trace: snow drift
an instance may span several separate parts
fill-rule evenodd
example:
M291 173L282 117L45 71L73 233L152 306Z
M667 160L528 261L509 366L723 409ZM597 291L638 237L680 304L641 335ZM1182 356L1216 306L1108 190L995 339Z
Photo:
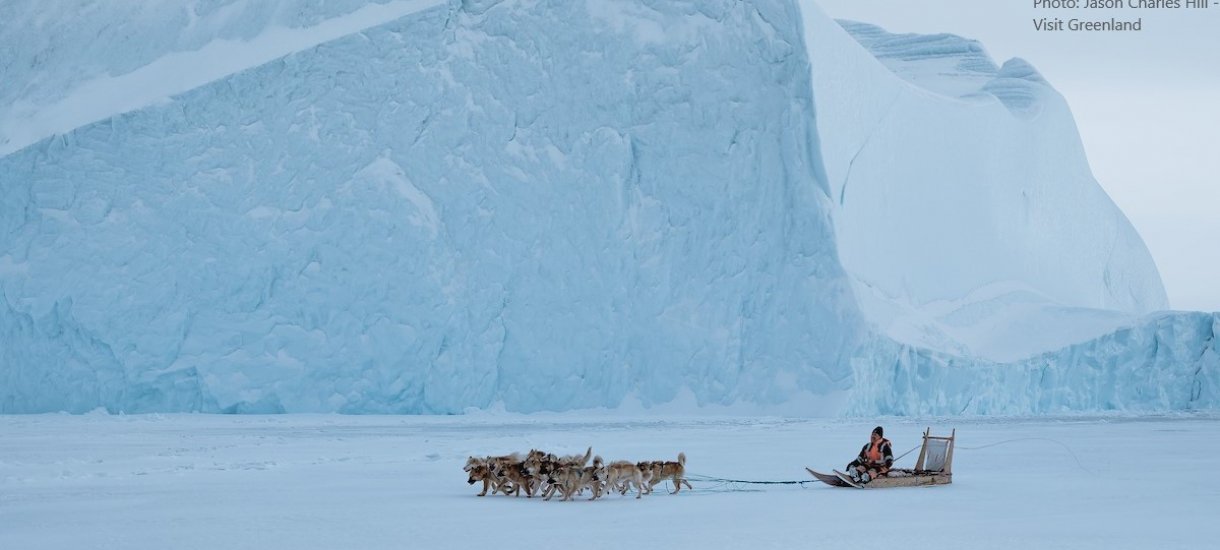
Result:
M1090 178L1066 104L1024 63L997 68L969 43L949 37L907 46L878 30L848 25L860 43L810 5L785 0L665 2L336 2L228 0L97 7L74 14L47 14L34 2L7 3L5 46L46 28L50 36L13 48L0 115L0 264L0 412L74 411L375 412L444 413L496 406L522 411L618 406L629 398L650 406L691 394L698 405L796 406L804 413L1004 413L1104 409L1173 410L1216 406L1217 359L1213 316L1177 314L1141 319L1137 314L1165 307L1158 275L1136 233ZM77 16L97 26L98 50L65 57Z

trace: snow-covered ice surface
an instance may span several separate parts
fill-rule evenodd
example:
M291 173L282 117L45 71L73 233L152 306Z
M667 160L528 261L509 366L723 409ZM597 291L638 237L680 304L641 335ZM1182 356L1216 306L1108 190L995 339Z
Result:
M152 416L0 416L0 547L8 549L323 548L848 548L861 544L914 550L1043 549L1099 550L1212 548L1220 534L1220 480L1211 472L1220 444L1220 418L1208 416L918 420L881 420L899 453L914 447L924 426L958 430L954 483L946 487L860 491L814 485L769 487L746 493L697 481L689 493L562 503L501 496L478 498L460 469L467 455L542 448L575 453L590 445L605 459L661 459L685 451L692 474L748 480L805 480L804 467L839 468L856 453L874 423L768 418L618 418L568 415L516 417L236 416L178 415ZM917 451L899 463L913 465Z

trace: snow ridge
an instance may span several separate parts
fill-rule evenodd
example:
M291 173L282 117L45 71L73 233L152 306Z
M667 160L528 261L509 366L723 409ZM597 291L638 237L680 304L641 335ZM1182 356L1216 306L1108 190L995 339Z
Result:
M1032 65L1021 59L1011 59L999 68L979 41L950 34L923 35L919 34L894 34L874 25L842 19L838 24L893 73L908 82L935 93L963 100L998 99L1015 114L1030 118L1037 115L1041 97L1052 90L1051 86Z

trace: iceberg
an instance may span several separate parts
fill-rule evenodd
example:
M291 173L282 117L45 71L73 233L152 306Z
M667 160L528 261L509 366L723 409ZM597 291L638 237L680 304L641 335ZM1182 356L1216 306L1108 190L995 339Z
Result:
M809 7L805 23L813 66L819 129L833 201L840 258L866 316L892 338L905 343L991 361L1016 361L1097 337L1139 322L1140 315L1169 308L1158 270L1140 236L1092 176L1068 103L1027 63L1016 58L997 67L978 42L950 35L894 35L872 25L850 22L837 24Z
M954 37L906 37L828 18L812 3L789 0L656 2L381 1L169 2L62 14L25 0L0 7L10 48L0 119L0 413L193 411L239 413L315 412L448 414L489 407L524 412L692 402L700 407L754 406L812 414L1005 414L1105 410L1185 410L1216 407L1218 375L1214 315L1154 312L1167 306L1158 273L1139 236L1091 177L1066 102L1027 64L1016 60L997 67L974 42ZM79 24L100 38L96 49L76 48Z

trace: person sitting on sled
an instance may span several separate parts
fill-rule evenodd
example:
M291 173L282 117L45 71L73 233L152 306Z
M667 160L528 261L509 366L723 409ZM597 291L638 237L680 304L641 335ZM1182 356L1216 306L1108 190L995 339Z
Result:
M883 427L877 426L870 435L870 442L863 447L858 457L847 466L847 474L858 483L864 484L878 477L886 476L894 462L891 442L883 437Z

